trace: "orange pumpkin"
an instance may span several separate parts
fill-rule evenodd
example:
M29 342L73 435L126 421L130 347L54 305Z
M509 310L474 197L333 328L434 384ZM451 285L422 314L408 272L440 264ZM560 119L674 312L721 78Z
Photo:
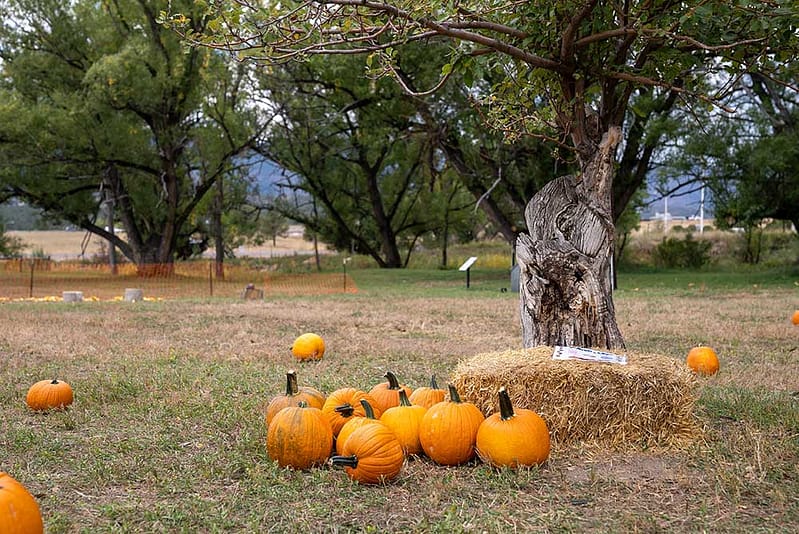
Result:
M323 414L331 425L334 436L338 436L339 433L344 424L353 417L365 417L365 411L360 401L365 400L370 404L375 414L375 418L379 418L382 413L373 397L367 392L354 388L341 388L329 394L322 408Z
M29 388L26 397L26 402L29 407L34 410L45 410L53 408L65 408L73 403L73 391L71 387L68 383L55 379L38 381Z
M434 374L431 378L430 387L420 387L414 390L412 394L409 395L409 399L412 404L429 408L433 405L444 400L446 396L446 391L439 388Z
M450 399L438 403L428 409L420 422L419 436L422 447L426 455L440 465L457 465L467 462L475 456L476 435L479 427L484 419L483 413L472 403L462 401L455 387L448 385Z
M796 310L793 314L791 320L793 325L798 325L799 327L799 310Z
M498 467L504 466L509 467L540 465L548 459L550 451L550 434L545 421L534 411L527 409L514 409L506 389L502 387L498 391L500 411L491 415L483 421L478 429L476 440L477 455L485 462Z
M337 436L335 446L337 454L342 454L344 444L348 438L356 429L368 424L382 424L380 419L376 418L372 407L367 400L361 398L360 402L364 410L365 414L363 417L357 416L351 417L343 426Z
M691 349L688 354L686 359L686 363L689 368L696 373L707 376L715 374L719 369L719 360L716 353L712 348L705 346L698 346Z
M282 467L290 467L303 470L313 466L325 463L330 454L333 444L333 435L329 424L318 408L308 407L306 403L302 402L297 406L284 408L276 414L268 428L266 441L268 455Z
M368 484L385 483L395 478L401 471L404 464L405 458L402 448L393 431L383 424L368 424L356 429L344 443L341 455L333 456L330 463L335 466L343 466L349 477L361 483Z
M281 409L291 406L295 406L302 401L306 402L308 406L317 408L321 410L324 404L326 398L324 394L316 389L311 387L298 387L296 371L291 370L286 373L287 380L286 393L283 395L278 395L272 398L266 409L266 425L268 426L273 418Z
M296 338L293 343L291 350L293 355L300 361L313 360L318 360L322 359L326 349L324 341L322 337L314 333L304 333Z
M404 390L408 396L412 394L412 389L405 385L400 385L396 377L393 372L387 371L384 376L388 381L375 385L369 392L371 396L376 400L376 405L381 412L385 411L389 408L399 405L399 391Z
M5 472L0 472L0 531L4 534L39 534L43 532L43 523L39 507L35 499L23 485Z
M385 411L380 418L381 421L394 431L406 454L411 455L421 455L423 451L420 441L419 434L419 429L422 419L427 411L425 407L411 404L404 390L400 390L399 394L400 400L400 404Z

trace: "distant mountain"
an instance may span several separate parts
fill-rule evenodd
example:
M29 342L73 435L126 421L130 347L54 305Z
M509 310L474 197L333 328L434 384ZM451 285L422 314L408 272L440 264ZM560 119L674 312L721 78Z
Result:
M701 193L699 190L693 191L683 194L673 195L665 199L650 186L649 194L646 205L640 212L641 219L645 220L663 218L663 214L667 211L673 219L685 219L698 218L700 214L700 208L702 204L701 197ZM704 218L713 218L713 208L712 199L709 189L705 189Z

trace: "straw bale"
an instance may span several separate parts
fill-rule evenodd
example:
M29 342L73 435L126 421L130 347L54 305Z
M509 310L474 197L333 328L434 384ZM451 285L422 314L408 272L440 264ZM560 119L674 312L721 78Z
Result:
M542 347L481 354L459 363L453 373L452 380L463 400L475 403L487 416L499 410L497 392L500 386L505 386L515 407L531 409L541 415L547 423L554 446L593 445L615 449L646 446L679 447L692 442L702 433L693 411L698 394L698 381L683 363L666 356L625 351L628 363L624 365L573 360L552 360L553 347Z

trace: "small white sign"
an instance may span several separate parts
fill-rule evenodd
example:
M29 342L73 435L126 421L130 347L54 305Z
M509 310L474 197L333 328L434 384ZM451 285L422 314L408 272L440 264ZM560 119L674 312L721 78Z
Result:
M476 257L470 257L459 267L459 271L465 271L469 270L474 263L475 263L478 258Z
M627 356L620 355L583 348L573 347L556 346L553 353L552 359L559 360L567 360L571 359L585 361L620 364L627 365Z

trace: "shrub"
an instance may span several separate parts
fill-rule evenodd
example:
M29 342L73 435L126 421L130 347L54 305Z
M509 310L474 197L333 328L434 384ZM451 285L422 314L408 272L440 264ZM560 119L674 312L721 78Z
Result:
M668 268L699 268L708 263L710 259L710 250L712 245L709 241L701 240L695 240L690 232L684 239L670 238L666 238L657 246L653 252L653 258L656 266Z

